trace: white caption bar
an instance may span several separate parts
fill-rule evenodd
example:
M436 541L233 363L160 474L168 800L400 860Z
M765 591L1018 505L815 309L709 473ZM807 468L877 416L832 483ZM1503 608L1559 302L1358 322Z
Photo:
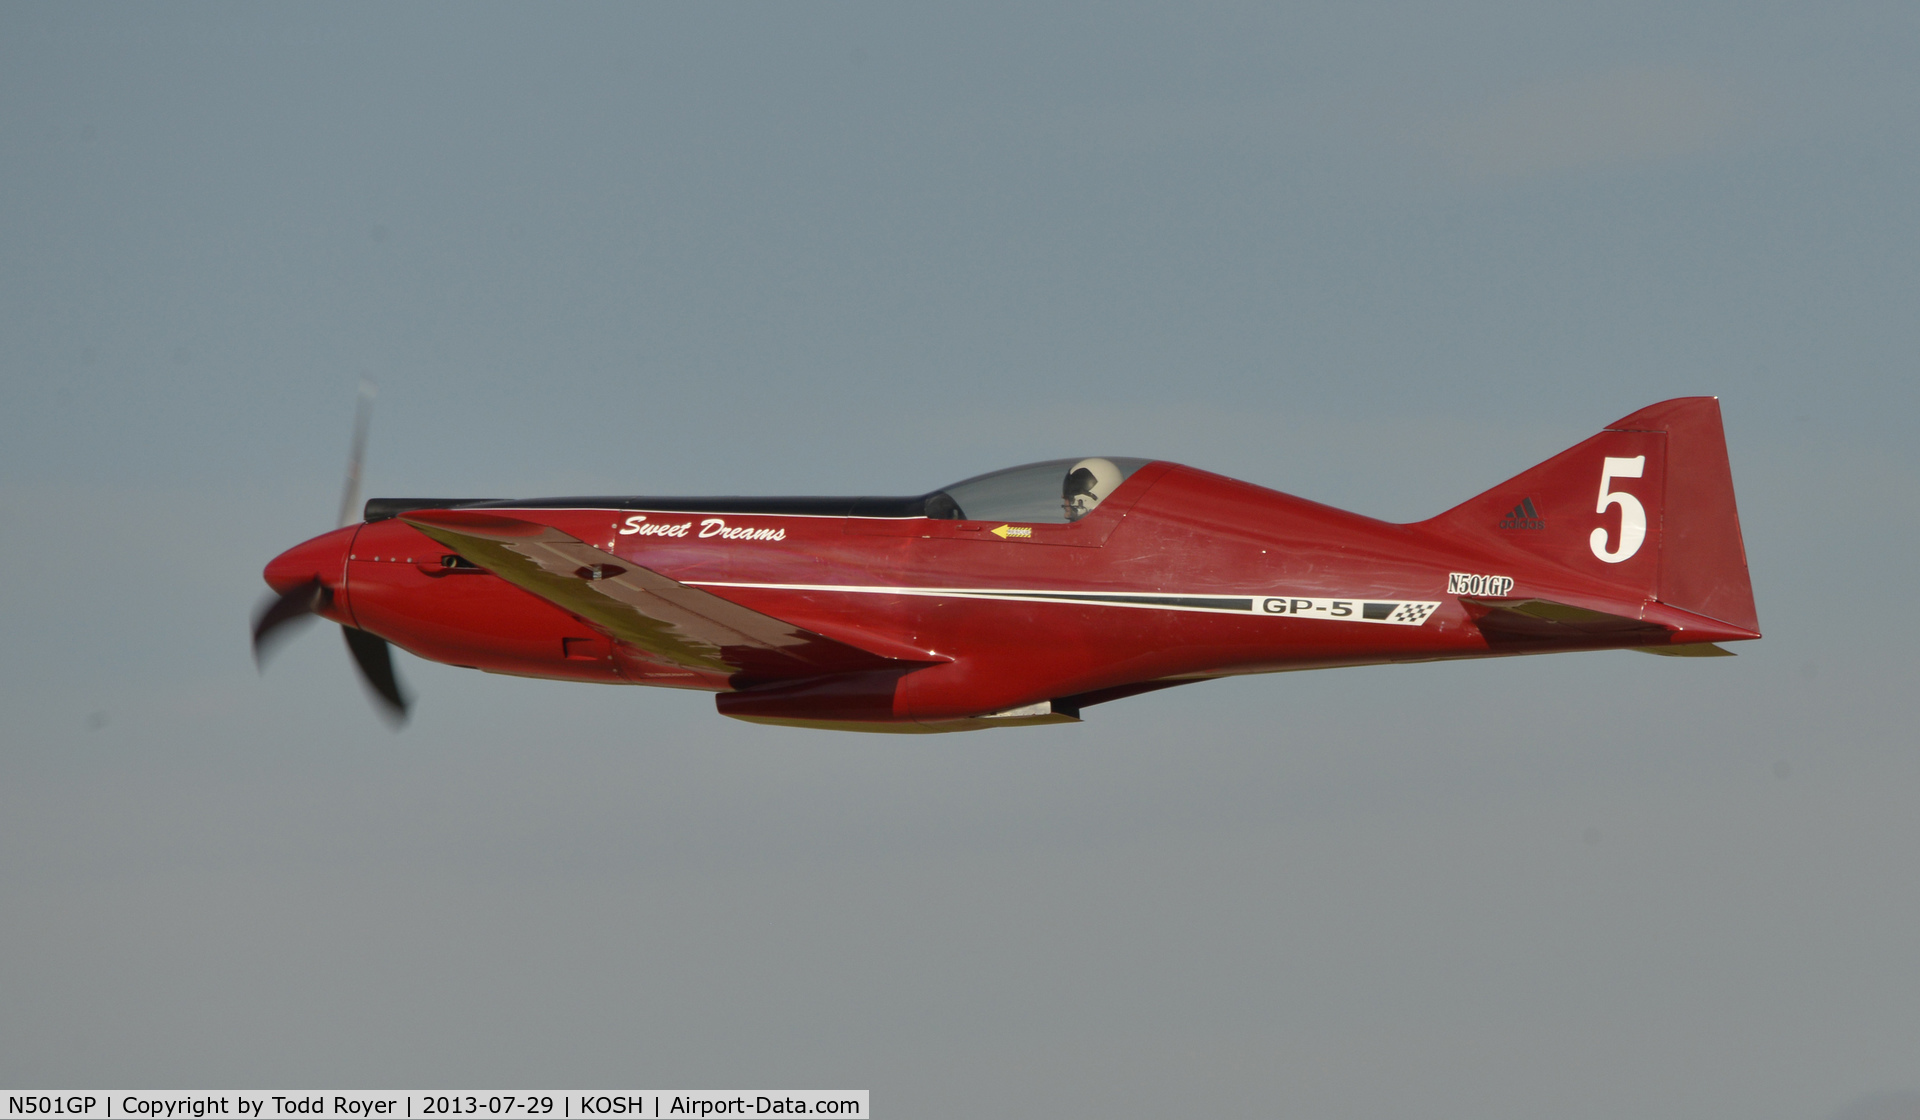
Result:
M582 1117L683 1118L794 1116L869 1117L868 1090L749 1091L681 1090L482 1092L460 1091L89 1091L5 1092L0 1120L19 1118L74 1120L209 1120L213 1118L352 1118L356 1120L468 1120L483 1117L571 1120Z

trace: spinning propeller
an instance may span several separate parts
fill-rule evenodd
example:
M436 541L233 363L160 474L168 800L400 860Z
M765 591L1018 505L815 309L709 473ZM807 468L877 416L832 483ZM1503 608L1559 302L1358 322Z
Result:
M263 602L254 621L252 643L256 662L263 670L267 658L292 627L328 613L334 605L335 591L319 572ZM377 710L396 728L406 720L409 702L395 675L389 642L379 636L342 622L344 639L364 682L378 700ZM372 385L362 381L356 410L354 431L338 519L340 529L358 522L362 465L370 422L374 390ZM276 565L300 552L297 548L276 561ZM275 573L270 565L269 578Z

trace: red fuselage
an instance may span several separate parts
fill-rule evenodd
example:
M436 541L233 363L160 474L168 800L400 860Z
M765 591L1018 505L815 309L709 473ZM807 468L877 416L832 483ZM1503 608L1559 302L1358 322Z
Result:
M1620 564L1544 564L1527 527L1466 526L1443 518L1411 525L1386 523L1177 464L1155 461L1135 470L1097 509L1070 524L862 514L859 500L777 500L712 499L593 499L485 503L485 511L553 527L612 556L899 665L804 679L690 668L633 649L557 605L459 559L420 530L393 516L330 532L282 555L266 571L277 592L317 577L334 593L323 614L432 660L519 676L702 689L720 693L726 714L935 723L1055 701L1060 711L1189 680L1296 669L1571 649L1709 642L1757 636L1751 627L1721 622L1620 590ZM1620 625L1577 628L1488 626L1485 599L1581 604Z

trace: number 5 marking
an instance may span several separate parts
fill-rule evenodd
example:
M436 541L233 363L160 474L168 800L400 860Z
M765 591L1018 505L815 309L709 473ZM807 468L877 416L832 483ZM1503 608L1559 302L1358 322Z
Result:
M1612 504L1622 507L1618 547L1613 551L1607 551L1607 533L1605 527L1595 528L1590 537L1590 546L1594 556L1607 563L1620 563L1635 555L1643 543L1646 533L1646 515L1643 505L1634 495L1621 491L1610 491L1609 486L1615 478L1642 478L1645 459L1645 455L1628 458L1610 457L1604 458L1596 513L1605 513Z

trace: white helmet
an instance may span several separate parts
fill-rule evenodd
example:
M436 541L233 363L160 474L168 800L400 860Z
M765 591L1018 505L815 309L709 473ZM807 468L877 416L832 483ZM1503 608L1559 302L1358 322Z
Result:
M1104 458L1088 458L1079 461L1068 471L1063 482L1063 505L1068 521L1075 521L1089 513L1117 488L1124 476L1115 464Z

